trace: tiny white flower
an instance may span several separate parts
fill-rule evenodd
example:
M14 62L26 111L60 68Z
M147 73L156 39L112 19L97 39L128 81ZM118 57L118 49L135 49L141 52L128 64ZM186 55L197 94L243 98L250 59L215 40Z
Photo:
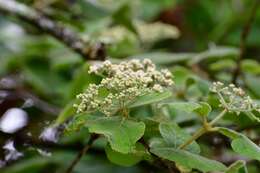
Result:
M145 59L142 61L134 59L129 61L125 61L118 64L113 64L108 60L99 65L91 66L89 72L101 75L104 77L99 85L94 84L90 84L84 93L77 95L77 99L81 100L81 104L74 106L77 107L77 112L92 111L98 111L102 112L108 116L112 115L116 108L120 105L124 105L136 98L136 97L156 91L157 92L162 92L164 87L168 87L174 84L172 80L172 75L169 70L164 69L160 71L157 70L155 64L153 64L151 60ZM105 97L99 97L99 90L103 88L110 93Z

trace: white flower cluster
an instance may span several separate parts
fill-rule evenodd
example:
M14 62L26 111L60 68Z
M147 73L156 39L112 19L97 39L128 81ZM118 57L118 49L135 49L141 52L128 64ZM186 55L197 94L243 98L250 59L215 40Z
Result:
M220 106L226 109L230 112L235 112L238 114L240 114L240 112L247 112L254 111L260 112L260 107L252 100L250 96L246 95L245 91L242 88L238 87L237 87L233 84L226 86L223 83L219 82L213 82L213 84L211 88L210 89L212 92L217 93L220 100Z
M84 93L78 95L77 97L81 102L75 106L78 113L88 111L99 111L109 116L116 112L119 109L123 108L130 102L137 97L143 95L156 91L157 92L162 92L164 88L168 87L173 85L172 75L169 71L165 69L161 70L157 70L154 64L149 59L145 59L142 61L134 59L129 61L113 64L109 61L106 61L102 64L98 66L91 66L89 72L89 73L93 73L104 77L99 85L91 84ZM100 94L100 90L106 91L108 94L102 97Z

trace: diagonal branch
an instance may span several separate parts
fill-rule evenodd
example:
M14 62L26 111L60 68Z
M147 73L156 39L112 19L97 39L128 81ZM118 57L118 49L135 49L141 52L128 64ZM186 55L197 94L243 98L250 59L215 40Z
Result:
M54 37L61 42L71 49L75 52L81 55L84 59L91 60L91 59L96 60L104 60L105 58L105 54L104 45L102 44L97 45L94 47L90 47L87 42L83 41L78 34L69 29L62 25L52 20L40 13L34 9L21 3L17 2L14 0L0 0L0 12L7 15L13 15L28 23L29 23L35 26L40 30L45 32L50 35Z
M90 148L94 142L98 137L98 135L92 134L86 146L81 150L73 161L69 166L65 172L66 173L72 173L74 168L81 159L86 153Z
M244 57L244 56L246 49L246 44L247 38L250 33L252 25L254 21L258 7L260 1L259 0L255 0L255 3L254 3L250 13L248 19L245 24L241 33L240 38L240 51L239 56L237 61L237 65L233 73L233 76L232 81L235 85L237 82L237 80L239 76L241 73L241 63Z

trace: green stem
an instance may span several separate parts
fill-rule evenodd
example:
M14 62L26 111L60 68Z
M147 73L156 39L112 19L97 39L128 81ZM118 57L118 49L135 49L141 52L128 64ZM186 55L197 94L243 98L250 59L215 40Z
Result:
M227 111L225 108L216 118L212 120L209 124L211 127L213 125L225 115Z
M211 131L212 127L213 129L212 125L214 124L220 119L224 116L227 111L225 108L218 116L209 123L205 122L207 123L202 127L196 132L195 132L191 138L177 148L179 149L183 149L189 145L194 141L198 139L201 136L209 131Z
M195 133L194 133L192 137L184 143L177 148L179 149L184 149L186 147L201 136L208 131L203 127L201 128Z

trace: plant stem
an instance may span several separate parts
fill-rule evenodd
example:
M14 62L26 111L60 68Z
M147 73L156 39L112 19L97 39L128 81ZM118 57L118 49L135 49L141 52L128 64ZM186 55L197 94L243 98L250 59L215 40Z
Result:
M177 148L179 149L183 149L197 139L202 135L208 131L203 127L201 128L195 133L194 134L191 138L184 143Z
M65 172L66 173L72 173L72 172L74 168L81 159L86 153L90 148L93 143L97 138L97 135L92 134L86 146L80 151L76 157L72 162Z
M206 133L212 129L212 125L214 124L224 116L227 111L225 108L218 116L209 123L206 123L207 126L204 125L204 126L200 128L197 132L195 132L191 138L184 143L179 146L178 149L184 149L186 147L201 136Z
M209 123L210 126L214 125L217 121L223 117L227 111L225 108L218 116Z

